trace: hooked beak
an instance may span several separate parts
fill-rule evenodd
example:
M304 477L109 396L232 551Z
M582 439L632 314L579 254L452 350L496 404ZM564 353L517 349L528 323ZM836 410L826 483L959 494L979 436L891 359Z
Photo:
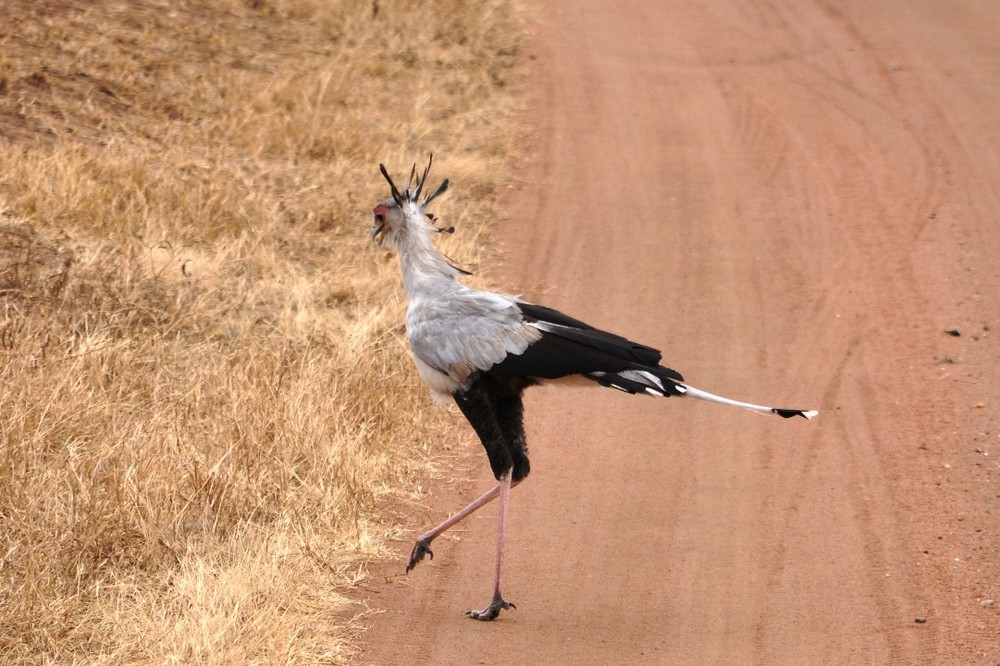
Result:
M373 211L373 221L371 229L371 240L381 245L387 228L387 224L385 215L386 211L384 205L379 205Z
M371 231L371 240L375 242L380 245L382 244L383 236L386 226L385 222L377 223L373 223Z

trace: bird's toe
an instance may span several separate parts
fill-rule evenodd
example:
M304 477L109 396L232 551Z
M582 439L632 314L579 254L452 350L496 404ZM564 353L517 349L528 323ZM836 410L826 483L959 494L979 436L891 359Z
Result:
M425 555L429 555L431 560L435 556L430 548L430 539L418 539L412 550L407 564L406 571L408 572L414 568L424 557Z
M490 606L482 610L470 610L465 614L470 618L482 621L491 621L497 618L501 610L516 609L516 604L506 601L500 596L498 591L494 596Z

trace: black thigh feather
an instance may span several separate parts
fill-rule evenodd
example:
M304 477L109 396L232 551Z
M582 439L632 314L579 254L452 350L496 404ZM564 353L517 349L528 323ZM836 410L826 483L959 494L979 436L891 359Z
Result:
M494 475L498 480L506 471L511 470L511 480L516 483L526 477L530 470L523 421L523 407L522 398L523 390L532 384L531 380L521 377L503 377L481 374L473 382L467 390L454 393L453 398L479 437L486 451Z

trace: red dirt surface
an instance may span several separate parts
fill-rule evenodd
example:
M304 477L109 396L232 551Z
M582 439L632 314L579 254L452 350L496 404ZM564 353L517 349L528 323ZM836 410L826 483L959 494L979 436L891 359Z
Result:
M1000 329L1000 4L989 2L762 2L664 3L612 0L563 0L547 4L535 42L534 148L524 168L526 185L512 197L513 219L500 228L507 257L499 275L509 290L664 350L664 361L697 387L750 401L822 410L817 421L771 419L696 401L642 399L603 390L535 389L527 394L527 422L533 474L512 494L504 594L519 606L491 624L467 620L462 612L488 603L495 535L495 504L435 546L436 558L401 577L411 542L399 543L399 561L370 577L368 603L386 611L374 617L358 661L365 664L802 663L1000 663ZM413 516L414 536L493 483L482 451L471 445L467 460L478 480L466 488L432 488L432 507Z

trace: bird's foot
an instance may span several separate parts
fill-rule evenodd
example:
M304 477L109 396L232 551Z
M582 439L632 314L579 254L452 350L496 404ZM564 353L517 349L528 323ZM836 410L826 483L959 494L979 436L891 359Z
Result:
M406 567L406 573L411 570L423 559L425 555L429 555L431 560L435 556L430 548L431 539L419 538L411 551L411 554Z
M516 609L515 603L504 601L498 590L494 595L493 599L489 607L483 610L470 610L465 614L470 618L482 621L490 621L497 618L501 610L512 609Z

